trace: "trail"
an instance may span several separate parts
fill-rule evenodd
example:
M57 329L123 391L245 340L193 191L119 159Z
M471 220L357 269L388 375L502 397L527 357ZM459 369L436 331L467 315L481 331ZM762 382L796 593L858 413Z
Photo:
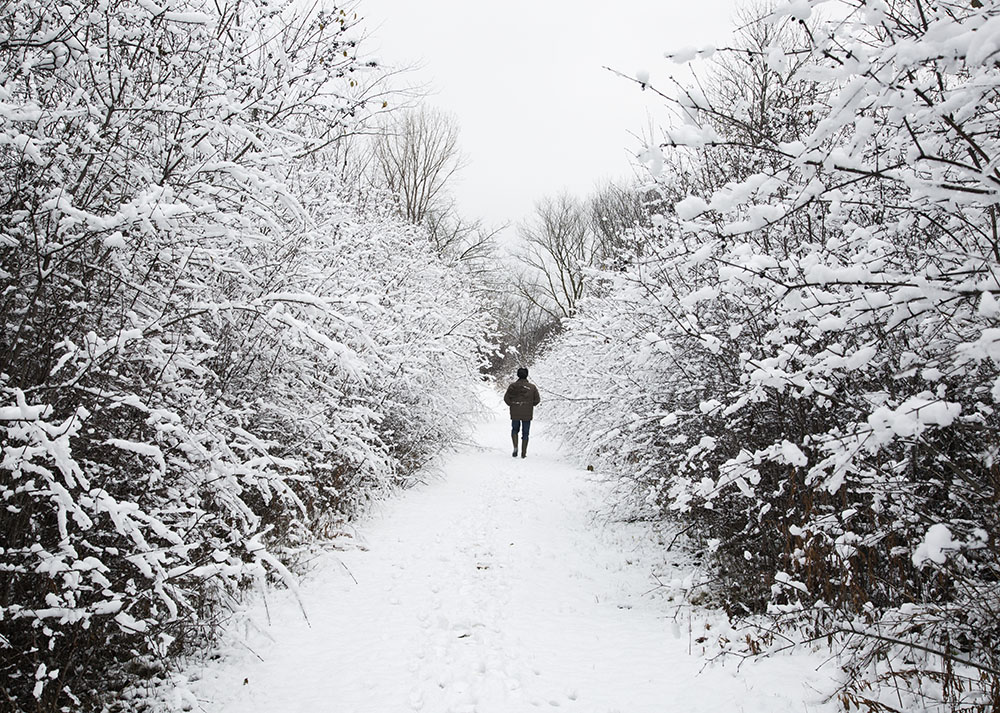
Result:
M325 555L300 588L308 623L288 592L271 593L267 606L272 625L262 633L248 633L249 650L230 653L192 673L187 687L198 700L187 707L212 713L511 713L544 710L602 713L833 711L817 689L829 690L826 669L815 671L818 660L809 655L784 656L737 668L736 662L707 662L698 639L724 635L725 619L717 614L694 615L667 600L652 574L663 569L662 548L650 542L645 526L603 522L592 514L603 489L590 472L568 465L545 435L544 423L535 423L527 459L511 458L507 423L499 413L477 431L475 444L446 459L442 476L383 505L360 525L365 548Z

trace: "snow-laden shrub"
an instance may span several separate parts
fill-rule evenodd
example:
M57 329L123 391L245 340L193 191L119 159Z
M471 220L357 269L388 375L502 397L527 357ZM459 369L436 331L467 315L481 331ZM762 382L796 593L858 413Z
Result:
M323 152L369 112L357 78L372 67L357 57L352 15L338 8L307 14L262 3L20 2L0 8L0 444L0 699L19 710L86 709L131 676L157 669L192 637L206 636L240 587L266 576L289 577L282 555L324 533L377 493L403 482L460 424L484 324L460 275L434 257L423 234L374 208L363 211L338 201L329 177L321 201L301 178L300 167L322 173Z
M562 375L570 399L555 405L578 447L624 475L648 510L677 517L712 556L726 603L734 612L761 612L810 626L815 636L845 637L852 653L845 705L916 705L954 709L996 707L1000 688L1000 579L996 409L1000 393L997 206L1000 193L999 10L990 4L837 2L781 4L761 22L778 29L828 5L830 21L815 20L794 47L775 40L744 55L784 105L809 95L808 117L791 136L761 129L758 101L718 103L698 90L684 93L676 104L687 123L646 154L654 169L663 161L689 170L657 176L666 195L684 196L662 220L645 256L608 281L603 297L590 300L544 368Z

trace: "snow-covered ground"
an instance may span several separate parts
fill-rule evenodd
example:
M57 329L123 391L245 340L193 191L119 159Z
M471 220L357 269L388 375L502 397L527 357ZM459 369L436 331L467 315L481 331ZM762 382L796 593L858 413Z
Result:
M527 460L511 458L507 422L500 411L480 427L475 442L445 460L441 475L381 506L359 526L364 547L324 555L299 590L309 621L289 591L272 592L250 612L258 621L270 617L271 627L238 634L246 646L235 646L236 631L221 657L193 665L173 695L188 708L213 713L473 713L511 713L550 709L594 713L833 711L836 705L823 702L832 674L818 656L800 653L755 662L708 661L703 648L730 632L723 616L671 602L669 581L684 577L682 569L663 561L664 548L650 539L648 525L609 522L596 515L605 489L591 473L569 465L546 436L544 421L537 421Z

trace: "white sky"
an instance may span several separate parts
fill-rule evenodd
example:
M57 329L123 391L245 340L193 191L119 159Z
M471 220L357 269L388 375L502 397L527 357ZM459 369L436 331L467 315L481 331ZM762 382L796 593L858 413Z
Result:
M453 189L461 212L468 218L484 218L488 224L516 223L530 216L537 199L566 190L584 197L603 179L631 176L631 158L640 147L633 135L642 133L652 115L661 114L656 97L602 68L607 65L632 77L638 69L648 70L652 83L660 87L672 73L682 77L687 70L663 58L663 52L693 46L727 44L737 0L506 0L497 3L478 0L361 0L359 8L369 38L368 45L384 64L421 66L410 81L430 84L433 91L427 102L456 115L461 129L461 146L468 160Z

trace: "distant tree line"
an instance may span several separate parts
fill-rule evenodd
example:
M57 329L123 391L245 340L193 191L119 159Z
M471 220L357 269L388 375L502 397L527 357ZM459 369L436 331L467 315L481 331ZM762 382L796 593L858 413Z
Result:
M576 314L579 304L598 282L591 277L600 271L620 269L642 252L645 231L660 199L637 184L607 183L583 200L566 192L538 200L533 215L517 226L516 238L501 266L505 273L497 278L501 289L494 303L494 313L498 321L499 347L492 359L491 372L505 376L519 365L530 363L544 353L546 347L562 330L566 319Z

